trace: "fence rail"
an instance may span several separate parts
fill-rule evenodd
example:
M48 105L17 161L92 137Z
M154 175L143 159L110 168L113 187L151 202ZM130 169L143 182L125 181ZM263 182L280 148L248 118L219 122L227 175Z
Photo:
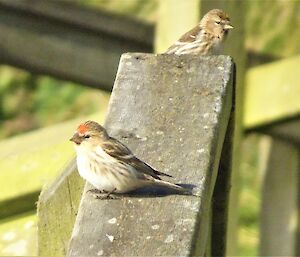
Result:
M82 7L64 1L16 0L0 0L0 63L12 65L36 73L49 75L106 90L111 90L120 56L124 52L136 51L147 52L152 52L153 33L153 26L129 18Z

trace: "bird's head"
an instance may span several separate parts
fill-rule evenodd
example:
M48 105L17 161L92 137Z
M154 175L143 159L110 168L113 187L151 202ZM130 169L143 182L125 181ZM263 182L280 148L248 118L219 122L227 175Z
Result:
M70 141L74 142L77 146L84 144L85 146L86 144L91 145L96 144L109 137L105 129L101 125L94 121L86 121L78 126L75 133L74 134L70 140Z
M206 32L216 37L220 40L223 40L226 35L228 34L229 30L233 29L233 27L230 23L230 19L227 14L223 11L219 9L215 9L211 10L204 16L200 22L200 26L205 29Z

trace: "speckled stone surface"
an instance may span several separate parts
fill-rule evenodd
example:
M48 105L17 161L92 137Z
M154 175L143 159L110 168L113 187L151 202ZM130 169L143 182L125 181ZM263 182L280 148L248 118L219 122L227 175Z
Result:
M122 55L109 107L106 124L109 133L127 145L138 157L157 169L172 175L170 181L193 187L198 196L176 195L158 190L145 191L113 200L97 200L89 193L84 193L70 243L68 256L178 256L203 255L206 247L209 224L209 211L211 207L211 198L217 173L221 150L231 109L232 93L232 77L233 62L229 56L216 56L208 57L160 55L132 53ZM84 191L91 188L87 184Z

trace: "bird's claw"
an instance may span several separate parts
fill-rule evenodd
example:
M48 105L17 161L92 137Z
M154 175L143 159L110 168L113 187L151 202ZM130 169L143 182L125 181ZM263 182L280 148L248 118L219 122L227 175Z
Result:
M94 195L95 199L106 200L110 200L115 199L113 200L120 199L120 197L114 195L108 194L104 194L106 195Z
M96 189L95 187L94 189L90 189L85 192L88 193L88 192L91 193L97 194L101 194L106 193L104 191Z
M95 189L91 189L86 192L89 192L93 193L93 197L96 199L106 200L111 199L119 199L121 198L115 195L112 194L117 190L115 189L111 191L101 190Z

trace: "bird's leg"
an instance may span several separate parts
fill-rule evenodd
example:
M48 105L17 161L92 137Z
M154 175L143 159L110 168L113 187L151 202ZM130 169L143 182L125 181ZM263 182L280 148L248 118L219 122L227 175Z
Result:
M97 195L96 194L96 199L102 199L100 200L111 199L119 199L120 197L113 195L112 194L118 189L114 188L112 191L108 191L104 190L100 192L103 192L101 193L106 195Z
M106 197L109 198L111 197L111 193L112 194L118 189L115 188L111 191L106 191L107 194Z
M99 190L95 188L92 189L88 190L87 189L86 193L91 192L89 193L100 194L106 193L102 190Z
M98 189L95 188L91 189L85 192L88 193L88 192L92 193L93 197L96 199L107 199L107 191L103 190L99 190L99 189Z

